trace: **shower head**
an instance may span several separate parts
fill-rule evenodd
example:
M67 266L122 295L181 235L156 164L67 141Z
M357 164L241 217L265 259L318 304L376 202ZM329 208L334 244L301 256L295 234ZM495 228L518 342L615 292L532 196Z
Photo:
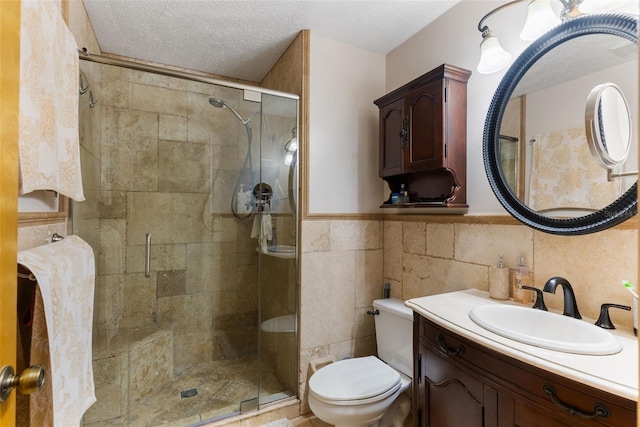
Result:
M249 125L250 127L250 123L249 123L251 119L245 119L241 116L237 110L236 110L230 105L223 100L218 98L211 97L210 99L209 97L209 103L213 106L219 108L225 107L226 108L233 112L241 122L245 126Z
M210 99L209 97L209 103L215 107L216 107L220 108L225 106L225 102L223 100L216 98L211 97Z

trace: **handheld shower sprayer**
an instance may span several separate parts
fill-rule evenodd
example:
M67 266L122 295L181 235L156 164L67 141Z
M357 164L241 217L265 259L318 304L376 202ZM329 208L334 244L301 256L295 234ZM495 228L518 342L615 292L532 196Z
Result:
M208 102L213 106L219 108L226 108L233 112L243 125L251 127L250 122L253 116L248 119L244 119L237 110L230 105L225 101L218 98L211 97Z
M252 138L251 120L258 112L254 113L250 118L244 119L239 112L225 101L219 98L211 97L208 102L213 106L219 108L226 108L232 112L244 126L246 130L248 143L247 150L243 166L236 181L231 199L231 211L236 218L241 219L248 219L255 213L255 203L251 203L251 210L247 213L239 213L237 203L239 190L241 185L248 184L249 188L253 186L252 179L252 160L251 156Z

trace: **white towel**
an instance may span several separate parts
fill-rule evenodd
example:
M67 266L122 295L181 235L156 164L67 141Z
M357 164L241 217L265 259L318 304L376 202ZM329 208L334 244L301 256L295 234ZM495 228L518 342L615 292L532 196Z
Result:
M259 250L265 254L268 250L268 241L272 241L272 224L271 215L268 213L257 213L254 217L253 225L251 235L252 238L256 238L258 241Z
M29 269L37 279L42 305L40 310L37 296L34 317L34 341L38 339L38 322L41 326L43 314L46 325L46 336L48 336L49 348L42 348L40 341L32 343L31 364L50 365L46 379L52 395L43 392L31 394L31 425L50 425L45 419L52 416L52 424L57 427L78 426L85 411L96 401L93 378L92 357L92 332L95 277L95 262L92 248L78 236L69 236L61 241L18 252L18 263Z
M36 190L53 190L78 201L84 200L81 175L78 125L79 69L79 60L77 46L74 38L61 17L58 3L53 1L23 1L21 7L19 147L20 182L20 194L26 194Z

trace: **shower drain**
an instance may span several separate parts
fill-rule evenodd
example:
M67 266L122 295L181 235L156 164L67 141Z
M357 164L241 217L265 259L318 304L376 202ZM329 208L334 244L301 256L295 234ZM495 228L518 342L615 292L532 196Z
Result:
M181 391L180 390L180 395L181 399L190 398L195 396L198 394L197 389L198 388L190 388L192 389L188 389Z

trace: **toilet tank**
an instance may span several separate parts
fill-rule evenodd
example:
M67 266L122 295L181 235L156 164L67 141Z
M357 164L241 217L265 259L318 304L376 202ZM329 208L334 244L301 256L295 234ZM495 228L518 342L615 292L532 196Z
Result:
M413 314L412 310L405 306L403 300L392 298L374 300L373 307L379 311L379 314L375 316L375 323L378 357L392 367L411 378L413 373Z

